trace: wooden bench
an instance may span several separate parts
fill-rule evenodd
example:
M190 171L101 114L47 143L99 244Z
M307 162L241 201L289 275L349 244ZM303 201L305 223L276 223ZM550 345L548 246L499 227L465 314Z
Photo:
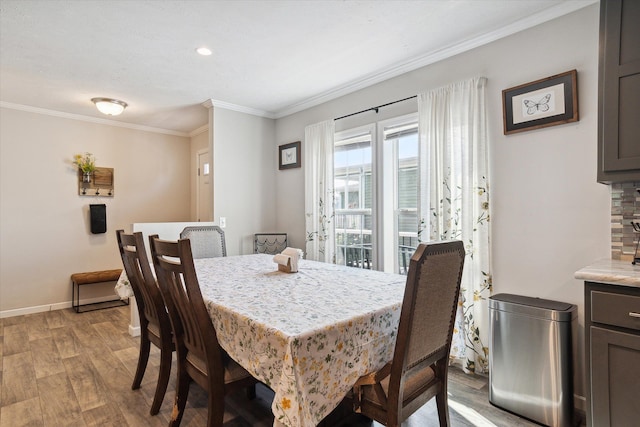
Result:
M125 305L129 305L129 300L115 299L94 303L80 304L80 286L97 284L106 282L117 281L121 275L122 269L114 269L112 270L95 271L91 272L75 273L71 275L73 297L72 295L72 304L73 308L77 313L102 309ZM88 306L101 304L100 305L90 309L80 310L80 307Z

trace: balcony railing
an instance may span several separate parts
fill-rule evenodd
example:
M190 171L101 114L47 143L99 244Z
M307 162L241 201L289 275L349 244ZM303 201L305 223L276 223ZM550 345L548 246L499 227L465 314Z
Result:
M349 211L344 210L335 212L336 223L336 263L358 268L373 269L371 230L371 215L370 210ZM400 274L407 274L411 257L418 245L417 233L400 231L398 235L397 257L398 270Z

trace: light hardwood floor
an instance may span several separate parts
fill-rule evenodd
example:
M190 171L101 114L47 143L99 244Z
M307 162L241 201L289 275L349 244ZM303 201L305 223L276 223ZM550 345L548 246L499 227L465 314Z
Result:
M0 427L37 426L129 426L133 427L167 426L174 396L175 378L175 361L171 376L171 380L160 413L155 416L148 415L158 374L159 351L153 346L146 373L140 390L130 390L137 362L139 339L128 335L129 306L77 314L70 309L0 319ZM484 376L467 375L452 367L449 384L451 424L455 426L475 426L526 427L537 425L488 404L487 380ZM269 407L273 392L259 384L256 399L248 400L243 391L228 397L226 404L225 427L271 426L274 421ZM205 426L207 413L206 393L193 383L181 426ZM439 425L433 399L403 425L407 427L427 427ZM379 427L379 425L357 416L352 416L339 423L332 422L328 425Z

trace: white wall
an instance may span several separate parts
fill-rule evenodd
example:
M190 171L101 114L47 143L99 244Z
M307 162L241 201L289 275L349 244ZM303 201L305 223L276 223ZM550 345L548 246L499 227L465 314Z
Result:
M71 296L70 274L77 272L121 268L115 235L117 229L129 230L133 222L189 221L190 204L189 177L190 138L167 135L4 108L0 108L0 316L22 314L21 310L38 310L70 306ZM114 168L115 198L78 196L77 171L71 162L73 154L86 152L94 153L98 166ZM104 203L107 207L107 233L95 235L90 233L88 218L89 204Z
M579 354L576 358L577 393L583 395L583 284L573 278L574 272L596 259L609 256L610 195L608 187L596 182L598 37L598 4L571 14L324 104L279 120L276 124L276 145L304 139L304 126L358 111L475 76L487 76L490 136L493 284L493 293L512 293L570 302L579 305ZM577 68L580 122L506 136L502 133L502 113L501 90L567 71ZM304 247L304 177L302 168L277 174L277 223L279 230L289 232L294 246ZM418 110L416 101L409 101L387 108L336 122L337 129L345 129Z
M253 252L253 234L272 230L276 223L275 174L277 170L277 158L274 140L275 130L273 120L259 117L218 107L213 107L212 121L209 125L209 130L213 129L214 221L219 224L219 217L226 217L225 237L228 255L248 254Z

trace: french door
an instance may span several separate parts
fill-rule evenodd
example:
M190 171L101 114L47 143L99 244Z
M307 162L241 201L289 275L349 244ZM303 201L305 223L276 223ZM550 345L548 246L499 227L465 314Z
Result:
M349 266L369 269L374 268L374 232L375 228L373 214L374 197L373 164L373 138L375 134L375 125L371 125L342 132L336 134L334 150L334 219L335 233L336 263Z
M383 263L382 269L386 271L407 274L410 259L418 245L418 233L419 227L417 214L419 187L418 148L418 135L417 114L410 115L379 122L378 127L379 138L382 142L381 146L378 151L381 158L382 201L380 206L381 216L380 227L383 243L380 249L382 253L381 259Z
M334 157L334 174L336 263L361 268L375 269L406 274L410 258L417 247L419 226L417 217L419 172L418 167L418 146L417 115L413 114L338 133L335 138Z

